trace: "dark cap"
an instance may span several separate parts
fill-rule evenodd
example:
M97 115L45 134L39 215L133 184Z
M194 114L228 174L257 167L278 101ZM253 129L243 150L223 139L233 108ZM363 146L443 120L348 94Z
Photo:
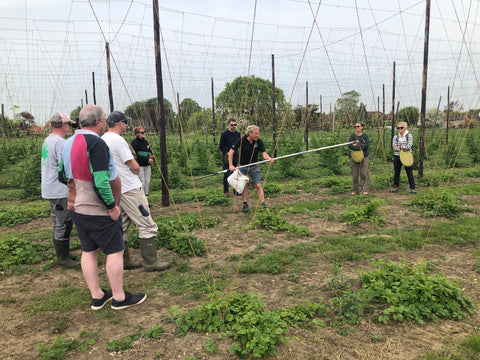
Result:
M128 122L132 120L132 118L126 116L123 112L117 111L112 111L114 112L110 113L107 119L107 123L110 127L111 126L121 121Z

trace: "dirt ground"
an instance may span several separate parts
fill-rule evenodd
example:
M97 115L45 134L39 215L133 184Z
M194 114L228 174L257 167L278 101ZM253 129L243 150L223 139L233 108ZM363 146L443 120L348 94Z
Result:
M201 303L182 296L171 296L157 287L147 290L148 298L144 304L122 311L114 312L108 308L92 312L88 303L67 313L50 312L30 315L28 310L39 297L60 289L63 282L87 290L80 270L63 269L55 266L49 270L19 275L0 275L0 290L6 302L0 302L0 320L3 330L0 340L0 359L39 359L38 344L53 344L57 336L52 331L59 320L66 318L68 327L61 337L78 338L81 331L98 333L97 342L84 353L71 351L65 359L182 359L189 358L218 360L239 359L228 352L233 340L226 338L216 342L219 353L213 354L206 350L206 338L217 339L216 334L190 332L182 339L175 334L175 324L169 321L168 309L175 305L186 311ZM329 326L324 327L292 328L287 335L290 341L276 346L277 354L269 358L298 360L317 359L370 359L416 359L449 343L460 340L480 327L479 314L474 314L461 321L428 322L423 325L408 323L382 325L372 322L368 317L347 336L338 335L338 330ZM312 237L303 237L285 233L273 234L257 229L245 232L245 227L251 220L252 214L232 213L231 208L225 208L225 220L212 228L194 232L200 239L204 239L210 249L208 260L219 266L227 266L227 254L241 254L255 249L260 242L270 249L284 248L298 242L309 242L320 236L338 235L361 231L368 237L368 231L377 229L378 225L368 223L355 227L321 217L314 217L304 214L288 216L290 222L309 227ZM241 275L237 279L235 289L237 293L259 293L270 309L294 303L303 297L315 301L325 297L325 286L333 273L331 264L318 253L316 262L299 274L298 283L289 281L287 274L273 276L262 274ZM353 278L359 269L368 267L372 260L383 258L393 261L408 260L416 263L422 258L429 260L434 266L435 272L444 273L450 280L462 280L463 293L479 304L478 273L473 270L478 258L472 252L477 249L472 245L453 247L429 245L422 251L396 251L357 263L344 263L342 273ZM431 224L415 213L409 212L406 204L411 195L404 193L396 194L396 206L383 207L384 215L388 220L387 228L397 229L407 217L409 225L416 224L427 227ZM160 325L165 329L158 340L146 339L135 342L134 349L121 353L109 352L106 347L108 342L135 333L138 329L147 330ZM124 272L125 288L133 292L142 290L141 284L161 280L165 273L146 273L141 269ZM296 194L267 199L269 206L332 197L325 194ZM178 211L198 211L196 204L182 204L165 208L156 204L152 206L152 215L173 215ZM50 219L39 219L28 224L10 228L0 228L0 232L10 231L19 232L34 229L50 228ZM158 254L174 264L167 272L174 272L185 259L162 248ZM470 198L467 204L474 210L466 216L478 216L477 199ZM385 192L375 192L370 197L382 199L392 195ZM139 250L131 249L132 257L140 261ZM343 211L341 206L328 208L329 212ZM216 207L199 206L201 210L207 212ZM102 284L107 284L106 276L102 274ZM239 199L236 208L240 210L241 204Z

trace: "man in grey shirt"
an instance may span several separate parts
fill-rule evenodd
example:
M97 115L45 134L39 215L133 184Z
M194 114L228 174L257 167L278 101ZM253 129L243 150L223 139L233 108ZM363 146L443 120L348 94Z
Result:
M70 126L74 123L70 120L66 114L61 113L57 113L52 116L50 123L53 132L45 139L42 147L41 168L41 176L42 198L50 200L51 214L53 222L52 228L53 240L57 257L57 264L64 267L75 268L80 262L74 261L75 256L70 254L70 234L73 227L73 222L67 207L67 197L68 191L67 186L61 183L58 179L58 170L62 147L65 142L64 138L70 130Z

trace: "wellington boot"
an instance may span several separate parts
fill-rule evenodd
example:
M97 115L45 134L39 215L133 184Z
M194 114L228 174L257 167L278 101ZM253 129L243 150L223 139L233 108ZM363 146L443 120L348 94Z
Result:
M140 238L139 241L142 256L144 260L144 267L146 272L159 271L169 268L171 264L167 262L162 262L158 259L157 254L157 250L155 244L155 236L150 238Z
M57 264L64 267L69 268L74 268L78 265L80 265L81 264L77 261L72 260L70 257L69 249L70 245L70 241L68 240L56 240L54 239L53 241L56 253L57 259Z
M127 247L127 243L125 243L125 248L123 256L124 268L124 270L128 270L140 268L141 267L141 263L140 262L136 262L131 260L129 252L129 248Z

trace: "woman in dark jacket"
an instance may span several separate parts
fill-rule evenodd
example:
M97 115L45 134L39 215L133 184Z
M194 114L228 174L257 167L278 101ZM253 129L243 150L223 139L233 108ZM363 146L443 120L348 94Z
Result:
M154 161L152 152L149 144L146 138L145 131L143 127L135 127L134 131L136 138L130 143L135 152L136 156L136 160L140 166L140 172L138 175L141 181L143 190L146 196L148 196L150 180L151 176L151 165Z

